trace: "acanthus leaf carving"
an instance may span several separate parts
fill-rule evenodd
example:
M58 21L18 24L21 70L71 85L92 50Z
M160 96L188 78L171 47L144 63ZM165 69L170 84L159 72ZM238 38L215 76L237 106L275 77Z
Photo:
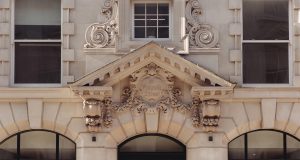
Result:
M129 110L135 111L138 113L158 111L165 113L168 111L168 108L172 108L178 111L184 112L190 109L190 105L182 103L179 99L181 95L181 91L177 88L174 87L174 77L171 73L164 70L153 63L152 63L130 75L130 87L123 89L123 100L121 104L114 104L113 107L116 111L120 111Z
M105 16L106 20L104 23L94 23L87 27L85 34L85 38L86 42L84 46L84 48L88 49L92 48L96 49L103 48L109 48L114 47L115 43L116 43L116 39L118 32L118 24L117 20L118 16L118 1L116 0L106 0L103 7L101 11L101 14Z
M219 48L219 43L218 45L219 39L219 34L217 30L212 26L209 24L205 24L201 22L199 18L203 13L200 4L198 0L187 0L186 6L186 10L185 14L186 18L186 32L189 36L189 43L190 47L195 48Z

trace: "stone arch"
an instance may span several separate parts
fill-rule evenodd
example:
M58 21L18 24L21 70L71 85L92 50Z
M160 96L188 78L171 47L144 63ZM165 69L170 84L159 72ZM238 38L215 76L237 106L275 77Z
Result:
M233 127L224 132L226 133L225 134L222 140L228 143L232 141L234 139L245 133L246 133L258 130L269 130L267 129L274 130L284 132L289 134L299 139L300 139L300 125L294 122L289 119L288 119L284 121L279 122L282 123L284 123L284 127L279 127L278 122L279 121L274 120L274 126L272 127L263 127L262 122L263 121L259 121L260 123L257 127L253 128L248 127L253 123L257 123L257 121L250 121L246 123L239 125ZM239 128L244 128L243 132L239 132Z

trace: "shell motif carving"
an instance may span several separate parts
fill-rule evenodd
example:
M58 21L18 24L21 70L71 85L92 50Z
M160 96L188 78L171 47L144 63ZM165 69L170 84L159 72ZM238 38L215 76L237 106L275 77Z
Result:
M218 42L219 40L219 34L217 30L212 26L208 24L205 24L201 23L199 18L203 13L200 4L198 0L188 0L186 4L186 14L185 12L186 18L186 31L189 36L189 42L191 47L194 48L218 48L219 46Z
M101 11L101 14L105 16L106 20L104 23L96 23L92 24L86 29L85 36L86 44L85 42L84 48L109 48L114 46L115 45L116 37L118 33L118 25L117 20L118 4L117 0L106 0L104 4L104 6Z

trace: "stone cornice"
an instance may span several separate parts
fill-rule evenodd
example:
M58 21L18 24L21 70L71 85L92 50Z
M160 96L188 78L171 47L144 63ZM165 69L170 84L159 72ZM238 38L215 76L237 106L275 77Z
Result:
M199 86L206 85L213 86L232 87L233 84L225 80L213 73L197 65L190 62L155 43L151 42L136 50L131 52L120 59L113 62L85 76L69 86L95 86L100 82L101 86L111 86L116 83L120 80L128 76L132 73L151 63L154 63L170 72L183 81L193 86Z

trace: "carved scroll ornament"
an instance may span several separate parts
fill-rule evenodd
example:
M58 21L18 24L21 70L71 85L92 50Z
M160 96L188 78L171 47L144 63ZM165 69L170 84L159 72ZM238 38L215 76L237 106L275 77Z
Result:
M218 48L219 46L218 42L219 40L219 34L217 30L212 26L208 24L204 24L200 22L199 18L202 14L202 10L200 6L200 4L198 0L188 0L186 4L186 14L185 12L186 18L186 31L189 36L189 42L191 47L198 48Z
M118 25L117 21L118 15L118 1L116 0L106 0L104 4L104 6L101 12L101 14L105 16L106 20L104 23L96 23L92 24L86 29L85 36L86 44L85 42L84 48L96 48L94 49L103 48L107 48L115 46L116 36L118 33Z

